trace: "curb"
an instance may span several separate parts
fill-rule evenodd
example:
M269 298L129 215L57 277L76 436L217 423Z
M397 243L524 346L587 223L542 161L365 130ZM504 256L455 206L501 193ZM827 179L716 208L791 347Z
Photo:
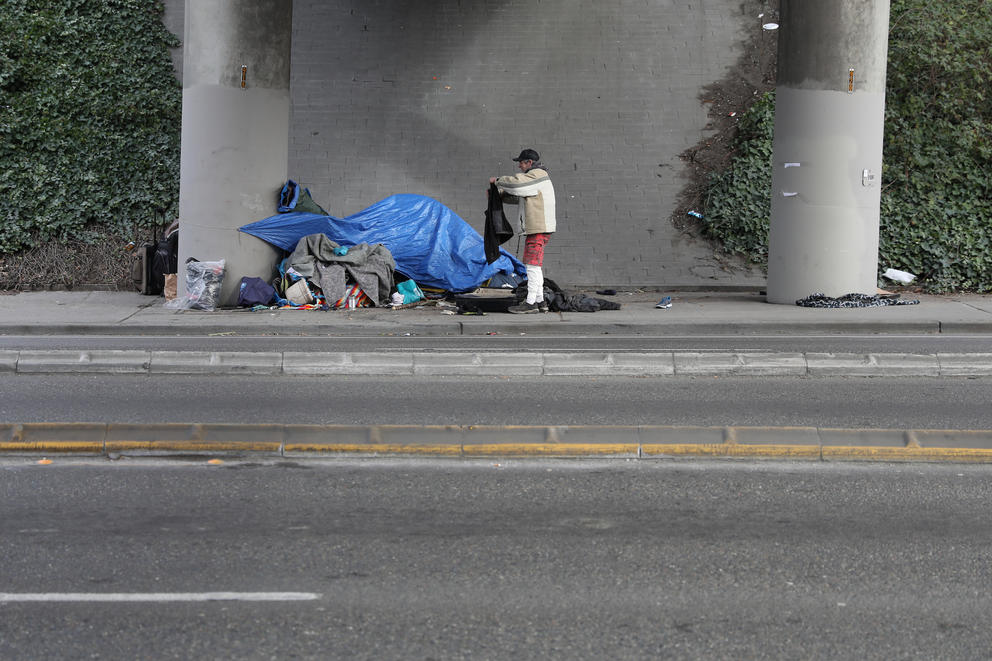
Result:
M429 456L459 458L515 457L534 458L570 457L574 458L605 457L632 459L660 459L682 457L724 457L827 461L913 461L992 462L992 430L913 430L794 427L580 426L255 425L230 424L0 423L0 456L72 455L117 458L126 456L233 455L258 454L278 458L313 458L342 456L383 457Z
M902 335L975 335L992 334L992 322L927 319L918 321L848 320L810 322L782 320L764 322L728 320L706 321L678 320L660 321L588 321L572 318L549 320L524 320L504 321L495 316L473 317L445 322L350 320L333 323L256 324L230 323L208 319L197 319L198 323L180 324L138 322L106 323L0 323L0 335L184 336L195 337L224 334L249 337L263 335L267 336L292 337L300 335L370 337L410 335L425 337L504 335L558 336L563 335L599 336L603 335L648 336L805 335L883 334Z
M230 352L133 350L0 350L0 373L33 374L129 374L303 376L352 376L375 375L408 376L639 376L648 377L701 376L904 377L992 377L992 353L953 353L919 354L893 353L853 354L832 353L659 351L655 352L502 352L393 351L367 352Z

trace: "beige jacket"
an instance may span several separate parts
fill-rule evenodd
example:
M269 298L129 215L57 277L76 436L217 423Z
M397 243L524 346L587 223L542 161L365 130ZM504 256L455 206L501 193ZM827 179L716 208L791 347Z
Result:
M556 204L554 190L547 171L538 166L524 173L498 177L496 183L504 203L517 204L519 209L518 217L521 234L552 233L556 231Z

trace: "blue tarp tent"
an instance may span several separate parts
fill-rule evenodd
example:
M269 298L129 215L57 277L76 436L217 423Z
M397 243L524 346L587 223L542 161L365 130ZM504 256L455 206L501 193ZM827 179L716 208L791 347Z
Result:
M396 269L421 285L456 292L473 290L498 273L515 274L526 278L526 270L523 264L507 251L500 249L500 258L487 265L483 237L455 213L433 198L412 194L400 194L391 196L353 215L343 218L304 212L283 213L243 226L238 230L257 237L286 251L293 251L299 239L310 234L323 233L339 244L347 246L363 243L386 245L396 262Z

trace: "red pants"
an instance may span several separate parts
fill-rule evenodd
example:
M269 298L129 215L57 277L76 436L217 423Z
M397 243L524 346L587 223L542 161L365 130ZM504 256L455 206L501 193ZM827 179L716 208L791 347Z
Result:
M525 240L525 246L522 260L525 265L542 266L545 246L551 237L550 233L527 234Z

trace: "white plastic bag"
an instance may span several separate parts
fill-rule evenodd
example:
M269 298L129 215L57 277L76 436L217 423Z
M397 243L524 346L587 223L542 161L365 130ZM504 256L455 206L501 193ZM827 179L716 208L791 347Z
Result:
M916 279L915 275L907 272L889 268L883 273L883 277L905 284L909 284Z
M207 311L213 311L218 307L225 270L225 260L202 262L191 258L186 264L186 291L185 295L166 302L165 307L172 309L195 309Z

